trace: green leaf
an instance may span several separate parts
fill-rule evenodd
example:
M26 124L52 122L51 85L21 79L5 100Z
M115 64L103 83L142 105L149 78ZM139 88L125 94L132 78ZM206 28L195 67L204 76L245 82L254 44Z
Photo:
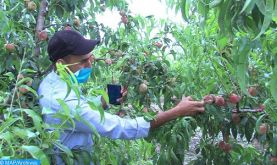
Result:
M100 94L104 99L107 103L109 99L108 96L107 92L104 90L96 90L95 92L96 94Z
M272 79L271 77L270 86L270 91L276 103L277 103L277 84L276 86L277 82L277 64L276 64L273 70Z
M255 40L261 36L261 35L265 33L265 32L268 28L272 20L273 10L274 3L273 0L266 0L266 4L265 8L264 19L262 27L260 33L256 36L254 40Z
M84 150L83 151L82 150L80 154L81 154L83 164L85 164L89 165L92 159L89 153L87 152L89 151Z
M31 81L32 81L32 78L28 77L27 77L25 78L24 78L19 81L18 81L16 85L19 86L24 83Z
M273 132L272 146L272 156L277 156L277 135L276 128L274 128L275 132Z
M53 114L53 110L49 108L43 107L42 110L41 114L44 115Z
M37 137L37 134L33 132L28 129L23 129L18 127L14 127L16 128L13 128L13 134L20 137L21 138L25 140L32 138Z
M225 34L225 28L226 30L225 22L226 20L225 19L226 11L227 13L226 9L228 5L226 4L227 2L223 3L221 3L219 8L218 23L220 30L222 34Z
M190 6L190 0L181 0L181 12L183 17L185 21L188 21L189 10Z
M7 76L9 77L9 80L13 80L15 78L12 72L8 72L2 75Z
M4 139L5 140L9 143L11 143L11 141L14 137L15 136L11 133L13 132L8 131L4 133L1 133L0 135L0 139Z
M42 165L50 165L50 163L47 157L43 151L39 148L36 146L29 146L23 145L21 148L31 154L32 157L36 159L40 160Z
M6 30L10 30L9 24L7 24L8 21L9 23L9 21L8 17L7 17L5 12L1 10L0 11L0 27L2 34L6 32L8 31Z
M234 139L238 139L237 138L238 131L237 128L235 124L232 124L231 127L231 131L234 138Z
M248 121L245 126L244 129L245 127L245 136L248 142L250 142L251 139L254 131L253 125L254 126L252 122L254 120L248 120Z
M62 6L58 5L56 5L56 11L55 11L57 16L60 18L62 18L64 14L64 8Z
M36 73L37 71L30 69L26 68L28 69L23 69L22 68L21 73Z
M170 153L167 153L170 155L171 161L173 164L182 164L177 157L173 150L173 148L171 148L170 151Z
M265 6L264 0L257 0L256 4L258 8L263 15L265 15L265 11L266 13L265 9L266 11Z
M69 107L65 102L65 101L61 99L57 99L58 102L61 106L64 111L66 116L70 116L71 112L70 114L71 111Z
M36 91L30 87L26 85L21 85L19 86L28 90L28 91L32 93L37 97L38 97L38 95Z
M23 111L30 117L31 117L37 130L40 131L42 130L42 120L40 116L32 110L28 109L20 109Z
M210 4L209 2L209 7L212 8L213 8L219 5L222 1L223 0L213 0Z
M248 82L248 56L250 49L250 42L248 38L242 38L237 44L237 51L235 51L234 58L234 65L236 69L236 74L240 88L247 96L248 94L247 88Z
M21 118L9 118L3 123L1 123L0 131L0 135L2 133L13 124L18 120L21 120Z
M255 125L256 132L259 132L259 127L261 124L263 120L263 118L267 115L265 114L261 115L256 121L256 125L255 123L256 127Z
M256 0L246 0L244 4L243 8L240 13L241 15L248 7L252 6L251 5L254 7L255 6L251 4L255 4L256 2ZM252 9L251 8L251 10L252 10Z
M55 141L55 142L52 143L59 149L67 154L68 156L73 157L73 155L70 149L66 146L60 143Z
M100 114L101 121L105 120L104 119L104 111L101 107L97 107L95 103L91 101L88 101L88 103L91 109L94 110L98 110Z
M220 49L225 49L223 48L227 45L228 41L228 38L224 36L220 36L222 37L218 38L217 42L218 46Z
M88 126L92 131L98 140L100 137L100 136L98 132L94 126L95 125L93 125L89 122L86 120L82 118L81 117L81 122L82 122Z

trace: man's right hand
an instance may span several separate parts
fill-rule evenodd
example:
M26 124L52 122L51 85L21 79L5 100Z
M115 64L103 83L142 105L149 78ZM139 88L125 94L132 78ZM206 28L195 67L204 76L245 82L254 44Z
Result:
M205 111L204 106L204 101L193 101L193 99L189 96L184 98L178 103L176 107L171 110L176 111L177 116L181 117L182 116L190 116L195 115L199 113L201 113Z
M151 121L151 129L156 128L164 124L169 121L173 120L179 117L197 115L195 114L201 113L205 111L204 106L204 101L192 101L194 100L190 97L185 97L187 98L184 98L173 108L167 111L161 112L158 113L156 119Z

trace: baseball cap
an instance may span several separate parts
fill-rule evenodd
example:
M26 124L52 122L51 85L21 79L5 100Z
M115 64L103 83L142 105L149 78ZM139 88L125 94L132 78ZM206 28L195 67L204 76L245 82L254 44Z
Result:
M85 39L79 32L72 30L62 30L55 33L48 43L48 47L47 52L48 50L49 59L53 62L57 61L59 59L69 55L74 55L78 56L85 55L92 51L95 47L96 45L100 43L100 40L93 40Z

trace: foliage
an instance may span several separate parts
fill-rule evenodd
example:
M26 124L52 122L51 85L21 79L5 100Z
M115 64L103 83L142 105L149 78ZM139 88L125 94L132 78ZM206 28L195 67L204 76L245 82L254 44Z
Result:
M47 39L41 41L37 26L41 15L40 5L42 1L33 0L37 7L35 10L28 8L28 1L3 0L0 6L0 53L0 88L0 123L0 155L1 159L30 158L40 159L43 164L51 164L55 154L54 147L59 148L68 164L73 163L73 159L80 159L84 162L92 160L96 162L100 160L100 164L182 164L192 136L201 132L202 138L196 150L195 160L190 164L270 164L277 155L276 125L277 121L277 90L276 86L277 78L277 50L276 46L277 0L166 0L168 7L182 13L186 25L179 25L167 20L158 20L153 16L145 17L134 15L129 11L127 2L120 0L95 1L91 0L71 1L67 0L59 1L49 1L48 6L42 14L44 23L42 30L47 32ZM71 150L59 142L59 134L67 126L63 125L50 125L43 123L42 115L48 113L48 109L41 109L38 104L38 96L36 91L42 78L49 70L51 63L48 59L47 50L47 41L56 31L68 28L78 31L88 37L101 39L103 44L93 51L96 57L91 81L82 86L85 96L104 95L107 101L107 96L105 92L106 84L117 83L128 87L128 97L121 106L111 106L109 112L116 114L123 111L123 117L129 117L144 116L147 120L153 119L158 111L170 110L183 95L191 95L194 99L201 100L205 95L210 94L223 97L226 103L223 107L214 102L206 105L206 112L200 116L180 118L167 124L152 132L147 139L132 141L113 140L102 138L95 132L94 137L94 150L92 155L83 152L77 153ZM106 27L95 19L97 14L105 12L105 10L124 11L127 22L120 21L116 30ZM82 120L75 114L71 114L63 99L59 100L62 108L56 115L64 123L69 122L74 126L74 119ZM67 82L68 89L73 91L79 96L78 86L72 83L65 66L59 65L58 69L62 78ZM229 98L232 93L238 94L241 98L237 104L233 104ZM103 115L103 110L92 100L89 105ZM264 150L259 150L252 145L255 138L262 145ZM257 96L252 96L248 90L249 86L257 88ZM140 92L141 83L147 84L147 92ZM15 50L7 49L5 44L14 44ZM245 139L249 144L240 144L237 139ZM259 131L265 124L267 129L264 134ZM234 114L238 115L237 121L233 119ZM107 63L106 59L110 59L113 63ZM230 150L226 150L226 146L230 146ZM225 144L223 148L218 144Z

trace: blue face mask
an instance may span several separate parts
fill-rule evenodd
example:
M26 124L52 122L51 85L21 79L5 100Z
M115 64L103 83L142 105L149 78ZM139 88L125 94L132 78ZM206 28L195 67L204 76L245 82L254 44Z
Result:
M87 81L89 77L92 72L92 68L83 68L74 73L75 76L78 82L79 83L83 83L87 82Z

